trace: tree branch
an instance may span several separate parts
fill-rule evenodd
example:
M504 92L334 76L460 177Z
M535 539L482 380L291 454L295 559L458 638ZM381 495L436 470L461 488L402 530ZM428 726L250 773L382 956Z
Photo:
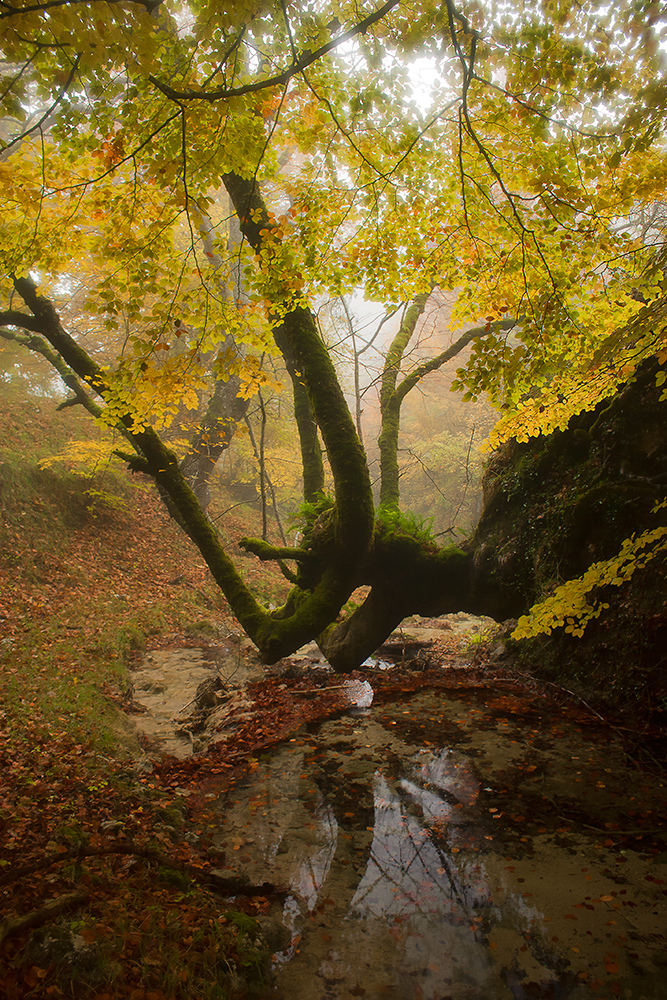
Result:
M17 310L7 310L0 313L0 328L9 326L27 330L36 333L41 333L43 325L39 319L35 317ZM3 335L8 339L13 339L4 331L2 331Z
M211 102L228 99L258 92L271 87L284 86L293 77L351 38L364 33L375 23L383 18L391 9L399 4L401 0L388 0L381 7L344 33L324 44L313 52L307 49L300 56L293 59L292 64L279 73L265 79L233 88L221 88L212 91L192 90L177 90L163 83L153 76L148 78L165 96L175 101L190 100L200 100Z
M300 307L282 320L286 338L295 344L297 359L317 391L318 413L331 429L329 436L335 477L341 498L339 506L338 540L327 566L317 569L307 590L296 588L283 608L269 613L262 608L235 567L179 467L178 459L149 425L137 429L130 414L120 420L138 456L141 469L151 475L161 492L167 496L198 549L244 630L257 645L265 662L272 663L316 637L334 619L354 587L358 565L370 546L374 516L369 475L358 438L329 357L319 338L310 311ZM103 371L62 326L53 303L39 295L30 278L14 278L14 285L40 324L42 334L76 374L105 399L112 392ZM242 191L247 194L246 182L240 181Z
M16 16L44 12L55 8L64 7L91 6L95 3L116 6L121 6L122 0L44 0L44 2L22 7L15 7L5 2L1 6L5 8L0 14L0 20ZM161 5L162 0L132 0L139 6L144 7L150 14Z
M296 547L281 546L274 546L264 540L246 537L239 540L239 546L245 550L254 554L262 561L289 559L305 562L314 560L318 557L313 551Z
M472 340L484 337L492 333L511 330L518 325L518 320L511 318L494 322L470 329L463 334L448 348L440 354L429 360L422 363L401 382L396 391L401 401L414 386L426 375L433 371L437 370L461 352Z
M382 373L380 394L381 430L378 439L380 458L381 481L380 486L380 507L398 507L399 497L398 439L399 431L400 405L396 392L396 384L404 353L413 335L418 321L425 309L432 290L416 295L411 304L406 310L398 331L393 340L386 355Z
M374 511L370 477L363 448L329 354L319 335L315 319L306 303L298 299L284 315L271 316L275 341L286 361L294 364L294 377L303 383L314 418L320 428L334 479L336 499L336 538L350 565L363 557L370 545L374 520ZM241 224L242 232L261 261L262 255L275 239L274 228L257 184L236 174L225 174L222 179L231 197Z
M61 896L50 901L40 908L32 912L15 917L10 916L0 922L0 947L6 938L28 928L39 926L52 920L67 910L87 903L90 897L87 891L77 890Z
M47 120L61 101L65 93L67 92L75 78L81 57L78 54L67 79L49 108L44 113L36 123L10 141L1 145L0 152L3 155L15 145L23 140L32 133L40 130L42 126Z
M74 392L74 396L59 405L58 409L78 404L82 405L94 417L100 417L103 412L102 408L86 393L77 377L57 353L50 348L47 342L37 335L29 336L18 334L2 328L2 321L8 314L4 313L0 315L0 334L4 339L13 341L43 356L56 370L65 384ZM21 313L14 313L22 319L34 320L34 317L28 317ZM16 321L11 320L13 326L19 325ZM35 319L34 326L39 327L39 323ZM29 325L24 322L23 326L28 329Z
M498 331L511 329L518 324L515 319L501 320L467 330L446 350L419 365L396 386L398 372L403 355L419 317L423 311L426 300L417 296L406 315L386 358L382 378L381 405L382 423L379 438L381 473L380 506L398 508L400 497L398 457L398 446L401 405L407 393L427 375L437 370L457 355L472 341Z
M189 534L202 553L214 578L225 594L234 613L250 636L261 645L260 633L269 625L269 618L246 586L223 547L213 525L207 518L181 471L176 457L165 445L151 427L135 428L132 418L127 416L121 419L126 435L145 464L142 468L154 478L158 486L170 499L183 522L188 525ZM37 294L35 283L29 278L14 278L14 286L40 324L42 333L76 375L83 380L104 398L110 390L103 371L81 346L63 329L53 303Z

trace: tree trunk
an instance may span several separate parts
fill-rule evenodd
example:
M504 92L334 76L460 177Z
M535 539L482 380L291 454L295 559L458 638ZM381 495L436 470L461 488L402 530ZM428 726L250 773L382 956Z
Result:
M287 364L294 364L294 379L302 380L314 419L322 435L334 480L336 512L335 534L340 551L348 553L345 561L354 564L364 556L370 546L374 521L373 501L370 477L365 455L329 354L319 335L314 318L305 304L297 298L285 306L285 314L274 318L274 334L277 345L284 355ZM241 223L242 232L261 260L263 253L270 253L270 235L274 229L255 180L242 178L235 174L226 174L223 179ZM264 266L271 266L269 257Z
M210 480L216 465L222 454L230 445L238 423L244 419L248 406L248 401L238 396L239 380L233 377L225 381L217 380L206 413L191 442L189 450L181 463L181 469L203 509L207 510L210 500Z

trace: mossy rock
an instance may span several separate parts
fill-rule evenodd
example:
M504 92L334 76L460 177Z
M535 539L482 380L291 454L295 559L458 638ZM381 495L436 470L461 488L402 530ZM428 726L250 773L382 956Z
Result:
M567 430L521 444L509 442L490 459L484 482L484 510L470 548L474 551L473 593L486 612L499 620L519 616L565 581L579 577L594 563L615 557L625 539L667 523L667 510L654 511L667 494L667 406L656 383L656 365L648 362L614 400L601 403L595 411L574 418ZM574 637L558 627L551 634L518 643L521 666L571 689L605 710L649 711L656 717L667 708L667 690L663 651L667 642L667 590L665 560L657 559L635 572L630 582L598 592L592 597L610 606L588 625L582 637Z
M655 364L645 364L634 381L624 388L613 401L601 403L595 411L575 417L568 429L521 444L511 440L490 459L484 479L484 508L470 547L475 553L473 588L487 613L500 620L516 616L547 593L554 584L580 575L594 562L612 557L626 538L661 523L651 512L667 491L667 406L655 381Z

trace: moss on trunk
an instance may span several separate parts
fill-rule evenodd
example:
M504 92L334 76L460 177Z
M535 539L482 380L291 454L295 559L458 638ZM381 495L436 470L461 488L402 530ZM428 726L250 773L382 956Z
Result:
M137 452L141 468L153 477L162 495L167 498L173 511L201 552L214 578L229 602L231 609L266 661L270 662L292 652L306 641L315 637L333 620L350 592L351 570L342 557L334 558L327 570L319 573L311 590L296 588L289 603L289 611L269 613L261 607L245 584L223 547L213 525L207 517L181 470L176 457L151 428L135 429L129 417L125 422L126 436ZM15 285L32 311L38 331L58 352L68 366L104 399L106 391L104 373L62 326L52 303L37 294L34 284L28 279L19 279Z
M417 322L423 313L430 295L430 291L416 296L409 308L405 311L400 327L388 350L383 368L380 393L381 429L378 441L380 452L380 507L398 509L400 497L398 451L401 403L404 396L396 392L396 386L404 353L415 330Z
M336 671L345 672L354 669L376 650L405 617L415 613L430 616L467 608L465 598L469 588L471 556L455 546L440 548L407 530L388 528L380 521L376 530L373 547L361 570L358 582L370 585L371 590L364 602L343 620L330 626L317 640L322 651Z
M362 558L371 543L374 519L372 492L366 457L329 354L319 335L313 315L302 301L295 300L284 315L272 316L276 344L293 366L295 373L305 387L313 416L320 430L334 479L336 508L336 533L339 544L353 561ZM274 228L256 182L228 173L223 179L240 221L242 232L260 259L264 247L271 239Z

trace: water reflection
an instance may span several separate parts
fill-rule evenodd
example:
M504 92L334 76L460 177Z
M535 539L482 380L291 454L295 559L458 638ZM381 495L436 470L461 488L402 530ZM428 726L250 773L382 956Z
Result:
M463 758L449 751L412 753L397 777L379 768L369 771L374 817L371 830L350 828L351 810L342 810L336 789L316 765L304 770L308 747L292 744L256 766L250 787L237 789L234 798L224 801L225 826L245 852L240 859L252 878L268 877L289 884L295 894L285 904L284 921L293 934L292 946L278 958L283 995L300 1000L345 996L357 986L378 997L438 1000L456 984L456 996L493 998L501 984L486 946L484 915L493 907L481 864L450 854L448 845L434 842L430 829L435 821L466 826L462 811L475 805L480 784ZM342 753L340 768L353 767L359 762ZM339 728L363 727L365 722L341 720ZM329 800L335 794L338 815Z
M338 834L338 824L332 810L321 797L315 806L316 828L314 834L314 843L305 851L301 861L296 860L296 866L290 884L310 912L315 908L320 889L325 881L334 858Z
M494 837L497 828L482 795L493 767L453 749L424 749L404 741L370 715L327 722L309 737L292 741L254 764L247 781L220 800L218 843L253 881L269 880L292 887L282 918L292 934L292 945L279 956L278 997L294 1000L341 1000L358 996L396 1000L583 1000L618 996L599 979L589 989L586 950L604 965L616 944L618 913L609 921L601 900L611 900L616 882L587 855L545 839L534 855L508 859ZM581 903L582 861L598 896L599 914L591 903ZM642 974L626 980L628 999L645 995L634 989ZM577 932L586 926L583 954Z

